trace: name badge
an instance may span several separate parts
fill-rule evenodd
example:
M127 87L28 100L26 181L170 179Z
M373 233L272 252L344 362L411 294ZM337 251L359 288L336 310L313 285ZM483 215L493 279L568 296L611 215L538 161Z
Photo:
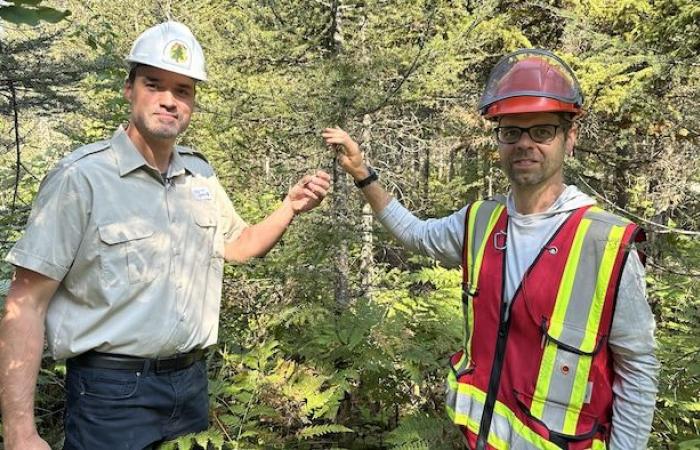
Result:
M192 190L192 194L194 199L200 201L212 200L212 195L208 188L206 187L201 186L199 187L193 187Z

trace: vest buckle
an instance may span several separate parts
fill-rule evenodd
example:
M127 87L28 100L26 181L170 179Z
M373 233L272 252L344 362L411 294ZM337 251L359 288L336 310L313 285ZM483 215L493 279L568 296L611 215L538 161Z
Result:
M494 243L494 248L498 250L505 250L507 245L507 234L505 231L501 230L494 234L494 239L493 237Z

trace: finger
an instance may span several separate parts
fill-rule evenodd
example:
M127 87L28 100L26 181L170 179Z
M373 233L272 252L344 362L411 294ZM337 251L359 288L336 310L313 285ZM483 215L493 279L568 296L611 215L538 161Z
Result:
M307 187L303 189L303 195L307 198L309 198L315 200L319 200L319 198L317 194L313 191Z
M310 182L313 183L323 186L330 185L330 182L331 178L329 174L323 171L318 170L317 173L312 176L311 177Z
M340 136L343 134L333 129L326 129L321 133L322 137L326 138L327 137Z
M307 184L305 187L315 192L316 194L321 195L325 195L325 193L330 186L330 183L325 182L323 183L318 183L314 182Z
M330 188L330 180L318 179L316 180L315 180L311 183L308 185L313 185L325 190Z
M330 177L328 176L322 176L312 175L314 176L310 176L310 178L306 184L305 182L305 186L314 185L326 188L330 186Z
M322 170L318 170L315 174L316 177L321 179L323 180L330 181L331 179L331 175L326 172Z
M326 128L322 131L321 135L325 137L326 136L334 136L339 135L343 133L346 133L342 130L333 128Z
M345 137L333 136L334 137L329 137L325 138L326 144L345 144L346 140Z
M337 126L333 127L328 127L324 128L323 132L328 133L345 132L343 129Z

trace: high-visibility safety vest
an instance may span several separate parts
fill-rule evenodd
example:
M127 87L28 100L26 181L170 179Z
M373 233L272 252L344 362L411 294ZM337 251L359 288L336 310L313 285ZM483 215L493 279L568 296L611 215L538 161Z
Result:
M611 427L613 370L612 360L607 341L610 330L619 281L630 245L644 239L643 231L631 222L595 207L583 207L572 212L542 249L526 272L510 303L504 301L508 219L505 205L489 200L472 203L466 213L463 259L463 307L465 322L465 348L453 355L447 382L447 408L452 421L461 426L471 449L570 449L605 449Z

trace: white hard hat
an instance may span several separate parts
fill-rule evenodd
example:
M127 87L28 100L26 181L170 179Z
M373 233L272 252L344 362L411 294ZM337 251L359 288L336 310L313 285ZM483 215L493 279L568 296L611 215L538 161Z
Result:
M188 27L181 23L173 21L169 21L154 26L143 32L135 41L126 61L132 64L143 64L184 75L199 81L206 81L205 60L203 50Z

